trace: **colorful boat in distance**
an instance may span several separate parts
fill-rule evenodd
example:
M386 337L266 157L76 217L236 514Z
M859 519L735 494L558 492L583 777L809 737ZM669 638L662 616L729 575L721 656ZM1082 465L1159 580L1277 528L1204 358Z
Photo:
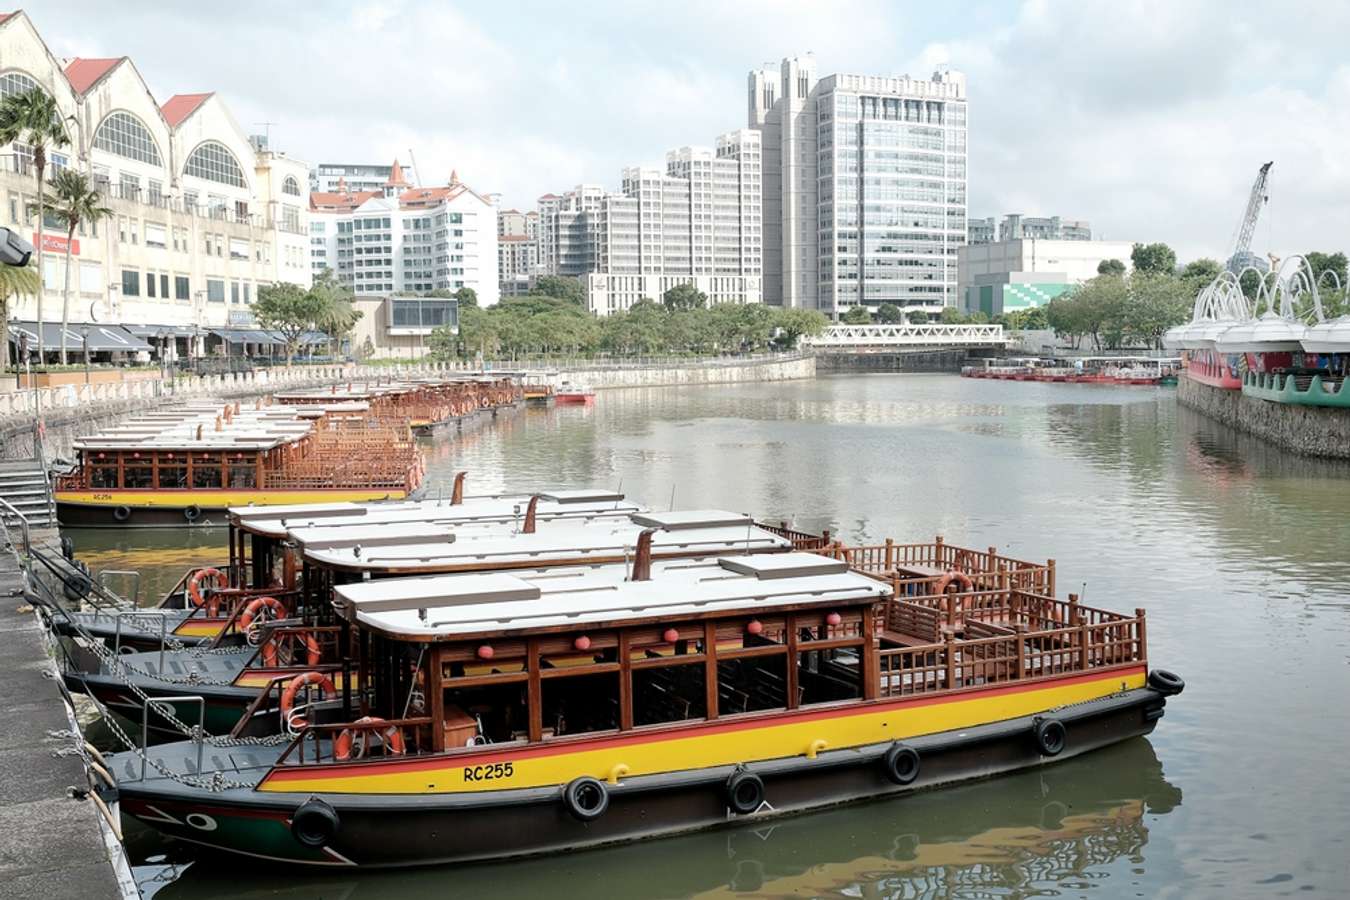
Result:
M139 722L143 711L142 698L203 696L205 726L209 733L227 732L259 695L276 682L314 668L331 676L342 668L342 627L335 621L331 602L335 585L360 580L377 580L409 574L443 574L517 569L533 571L565 566L632 563L644 539L650 559L681 559L727 554L785 553L791 549L791 540L756 526L748 515L713 510L640 513L613 519L545 521L530 531L511 525L484 525L471 531L424 523L392 523L289 529L286 538L300 549L302 570L299 590L288 594L291 605L266 616L257 598L242 606L225 630L238 629L251 639L236 651L202 653L202 648L164 649L115 656L71 654L64 676L70 690L91 694L112 710ZM176 736L169 724L151 713L147 727L158 735ZM198 715L195 704L175 703L179 717Z
M145 527L224 526L224 511L230 507L405 499L416 493L424 476L424 462L405 421L370 418L367 404L349 401L303 407L218 405L168 409L140 416L74 441L77 457L73 469L57 477L55 496L59 520L64 527Z
M403 381L399 380L356 382L320 389L275 393L272 398L282 405L301 406L347 400L367 403L373 416L394 419L406 419L417 434L429 434L480 412L514 406L524 400L523 388L519 381L507 375L487 375L464 373L424 377Z
M568 489L526 494L463 496L464 473L458 474L452 498L361 504L347 503L229 508L229 560L188 570L155 608L140 610L96 610L62 613L53 618L53 627L63 636L81 635L103 641L116 652L159 650L163 645L190 647L205 644L215 647L240 643L251 624L291 615L301 586L299 577L300 559L294 546L286 542L288 529L334 529L353 525L434 529L437 534L494 528L533 530L536 522L625 517L642 509L614 491ZM240 623L250 605L256 608ZM256 602L268 597L276 603Z
M921 642L888 629L895 605L910 605L874 578L851 572L842 560L797 552L658 562L639 554L633 565L385 580L336 586L333 606L355 638L341 681L308 672L286 686L275 714L249 716L232 735L235 744L285 722L296 737L285 747L245 746L225 765L203 744L189 741L108 756L123 812L168 835L222 851L306 865L383 867L468 861L555 852L775 817L833 804L887 797L1070 758L1151 731L1182 683L1176 675L1148 668L1144 618L1048 601L964 610L938 641Z
M555 393L555 403L559 405L593 405L596 398L595 392L592 388L563 380L558 387Z
M1042 382L1129 385L1175 385L1183 361L1179 358L1106 356L1061 358L1026 357L1005 359L986 359L980 365L966 366L960 371L963 377L986 379Z

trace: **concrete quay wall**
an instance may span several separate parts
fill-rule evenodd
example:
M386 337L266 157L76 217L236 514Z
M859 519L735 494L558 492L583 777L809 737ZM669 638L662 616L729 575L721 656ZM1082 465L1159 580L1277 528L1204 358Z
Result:
M1178 402L1226 425L1262 438L1292 452L1302 455L1327 458L1350 459L1350 413L1342 409L1277 403L1245 395L1239 391L1222 389L1200 383L1182 375L1178 384Z
M964 349L937 349L931 350L888 351L878 352L817 352L817 372L833 374L946 372L958 373L969 360L969 352Z
M715 385L760 382L771 382L814 378L816 374L816 357L803 354L740 360L695 360L658 364L627 366L602 366L566 370L559 378L599 390L639 387L657 387L687 385Z

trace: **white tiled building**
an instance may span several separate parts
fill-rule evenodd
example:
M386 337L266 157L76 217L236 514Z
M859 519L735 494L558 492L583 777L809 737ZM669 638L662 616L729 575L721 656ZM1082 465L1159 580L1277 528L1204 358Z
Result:
M99 323L173 327L185 352L188 334L251 321L250 307L260 286L284 280L308 287L308 166L283 154L257 150L215 93L178 94L158 105L131 59L123 58L57 60L25 13L0 14L0 96L38 88L53 96L67 122L70 145L50 151L48 172L67 166L86 172L101 189L111 217L82 227L74 234L70 303L71 325ZM36 198L29 148L18 144L6 149L0 172L3 224L33 240L36 222L26 211ZM49 219L44 238L44 322L60 322L66 246L65 232ZM22 297L10 307L16 320L35 320L36 300Z
M539 214L536 210L524 213L514 209L499 211L497 219L498 247L498 271L501 296L516 296L528 293L532 277L539 275L538 250Z

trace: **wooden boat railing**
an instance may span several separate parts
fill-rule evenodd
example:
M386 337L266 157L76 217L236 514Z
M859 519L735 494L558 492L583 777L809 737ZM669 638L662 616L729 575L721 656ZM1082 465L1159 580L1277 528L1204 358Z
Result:
M993 548L983 551L951 545L940 536L930 543L900 544L888 538L883 544L850 546L837 542L823 544L819 552L848 563L854 571L893 582L894 588L907 594L929 594L947 572L959 572L971 578L979 588L1005 587L1031 591L1054 596L1054 559L1040 564L1001 555ZM931 575L912 574L916 571L937 570ZM897 580L897 572L907 569L910 573Z
M1139 663L1147 661L1144 610L1137 610L1134 617L1093 625L1085 621L1052 630L1030 631L1018 622L1009 633L959 639L950 633L946 640L914 646L878 650L881 695L889 697L953 691L1007 681L1018 681Z
M776 526L766 522L756 522L756 525L766 531L789 540L794 551L822 551L831 545L830 532L826 529L820 536L790 528L787 522L781 522Z
M335 751L338 739L344 731L349 733L355 746L363 743L367 749L378 744L381 748L380 753L366 755L378 758L429 753L435 750L432 739L433 721L429 716L391 720L359 721L333 724L311 725L302 730L281 754L275 765L279 767L287 765L312 765L337 762ZM397 732L403 751L396 754L388 751L392 743L391 728Z

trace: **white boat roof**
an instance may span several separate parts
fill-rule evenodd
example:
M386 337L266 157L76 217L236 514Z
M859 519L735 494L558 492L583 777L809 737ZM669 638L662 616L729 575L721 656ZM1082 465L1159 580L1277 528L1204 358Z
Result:
M522 522L532 494L468 496L463 503L454 505L444 498L409 501L377 501L362 504L342 503L278 506L231 507L227 512L237 526L248 532L276 538L285 537L288 532L311 529L362 528L378 524L419 523L429 527L458 525L476 522ZM608 491L573 490L541 493L535 515L540 520L567 517L582 519L605 516L626 516L643 509L640 505L624 500L624 495ZM557 494L568 495L562 500L552 499Z
M250 449L263 450L299 440L313 432L313 422L288 407L243 408L225 421L225 404L213 404L209 406L191 405L179 409L133 418L75 440L72 445L76 450L182 450L201 451ZM200 426L201 438L196 436Z
M609 561L633 556L641 532L648 527L634 521L636 516L582 520L567 518L539 521L535 533L518 533L506 525L458 528L438 539L433 532L402 543L380 543L374 546L343 540L341 534L303 547L304 560L321 566L352 570L451 571L554 562L560 565L579 564L590 560ZM696 528L691 521L673 530L658 529L652 539L653 556L703 556L783 551L792 549L790 541L753 524L730 526L719 524L714 516L708 525ZM299 542L306 536L290 532L288 536Z
M498 572L378 580L334 587L334 607L349 621L397 638L432 640L488 633L494 636L551 627L652 619L664 624L717 612L747 612L786 606L825 606L885 599L891 591L883 582L849 571L831 558L805 553L776 554L780 567L769 571L745 565L746 556L654 562L650 581L627 581L629 566L622 564L529 571L514 574Z

